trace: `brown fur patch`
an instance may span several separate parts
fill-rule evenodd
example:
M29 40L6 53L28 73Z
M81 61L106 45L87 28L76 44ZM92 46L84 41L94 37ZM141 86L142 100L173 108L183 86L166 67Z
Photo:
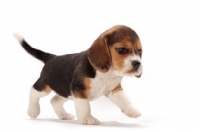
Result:
M130 55L132 51L133 46L131 42L125 39L120 42L115 43L112 47L110 47L111 58L112 62L112 66L115 70L119 70L123 69L124 63L124 59ZM119 48L123 48L121 47L128 49L128 52L124 54L119 54L116 49Z
M115 31L118 30L118 29L123 27L123 25L118 25L114 26L102 33L101 35L104 36L107 34L111 34Z
M92 66L97 70L101 72L107 72L109 70L110 66L110 55L108 47L107 40L106 36L100 36L100 37L96 39L90 48L89 47L87 54L88 52L88 58Z
M120 86L116 87L116 88L112 90L112 94L114 94L118 92L123 90L121 86Z
M49 85L45 85L45 89L42 91L48 94L49 94L52 90Z
M139 52L140 57L142 57L142 46L139 40L134 44L133 48L134 46L134 50L136 54L138 50L141 50L140 54Z
M119 70L123 69L124 65L124 62L125 58L129 56L133 52L137 53L138 50L141 50L140 54L139 52L140 58L142 55L142 46L140 42L140 40L138 40L134 43L131 42L129 37L125 37L124 39L119 42L116 43L111 46L110 49L112 63L112 67L116 70L117 70L121 71ZM124 54L119 54L116 49L118 48L124 48L128 49L128 52ZM133 69L126 71L126 73L132 73L136 71Z
M74 92L74 97L76 98L80 98L87 99L88 97L89 91L90 89L91 79L86 77L83 82L84 84L84 88L85 86L84 90L76 92L75 94Z

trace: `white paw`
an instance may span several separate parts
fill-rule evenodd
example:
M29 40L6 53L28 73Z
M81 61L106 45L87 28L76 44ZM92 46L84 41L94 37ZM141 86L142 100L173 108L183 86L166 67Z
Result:
M83 125L96 125L100 124L99 120L95 118L91 115L88 116L80 120Z
M71 114L69 113L64 112L66 113L61 113L58 115L59 119L64 120L73 120L74 118L75 117Z
M128 116L133 118L137 118L137 117L141 116L141 113L137 110L134 108L130 106L128 106L123 109L122 110L123 113Z
M36 104L29 104L28 111L27 112L29 116L31 119L36 118L37 118L37 117L40 113L40 108L39 103L34 103Z

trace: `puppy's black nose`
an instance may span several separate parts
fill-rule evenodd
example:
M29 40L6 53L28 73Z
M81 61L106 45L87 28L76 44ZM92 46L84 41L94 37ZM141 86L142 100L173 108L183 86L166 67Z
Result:
M135 69L138 69L140 65L140 62L136 61L133 61L132 64Z

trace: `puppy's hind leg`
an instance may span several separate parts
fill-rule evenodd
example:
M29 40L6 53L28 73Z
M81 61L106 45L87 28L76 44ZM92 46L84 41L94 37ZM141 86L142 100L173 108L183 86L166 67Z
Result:
M69 99L59 96L60 95L56 95L51 99L51 103L55 113L56 113L59 118L59 119L64 120L70 120L74 119L74 116L71 114L66 112L64 108L63 107L64 103Z
M28 106L28 110L27 112L31 119L36 118L37 118L37 117L40 113L40 107L39 102L40 98L45 96L49 94L51 91L50 87L47 86L42 89L41 90L39 86L38 88L38 85L34 85L30 90L29 102ZM37 82L35 83L37 84Z

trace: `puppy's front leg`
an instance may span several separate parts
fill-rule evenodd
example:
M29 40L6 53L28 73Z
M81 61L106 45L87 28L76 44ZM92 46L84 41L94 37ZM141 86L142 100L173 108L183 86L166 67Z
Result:
M78 119L83 125L96 125L101 123L97 120L99 119L94 118L91 114L90 109L90 105L88 99L80 98L78 98L74 97L75 106Z
M141 114L140 112L133 107L132 107L130 103L126 97L121 86L116 87L114 90L111 91L107 94L106 95L111 101L119 107L124 114L130 117L135 118L139 117Z

